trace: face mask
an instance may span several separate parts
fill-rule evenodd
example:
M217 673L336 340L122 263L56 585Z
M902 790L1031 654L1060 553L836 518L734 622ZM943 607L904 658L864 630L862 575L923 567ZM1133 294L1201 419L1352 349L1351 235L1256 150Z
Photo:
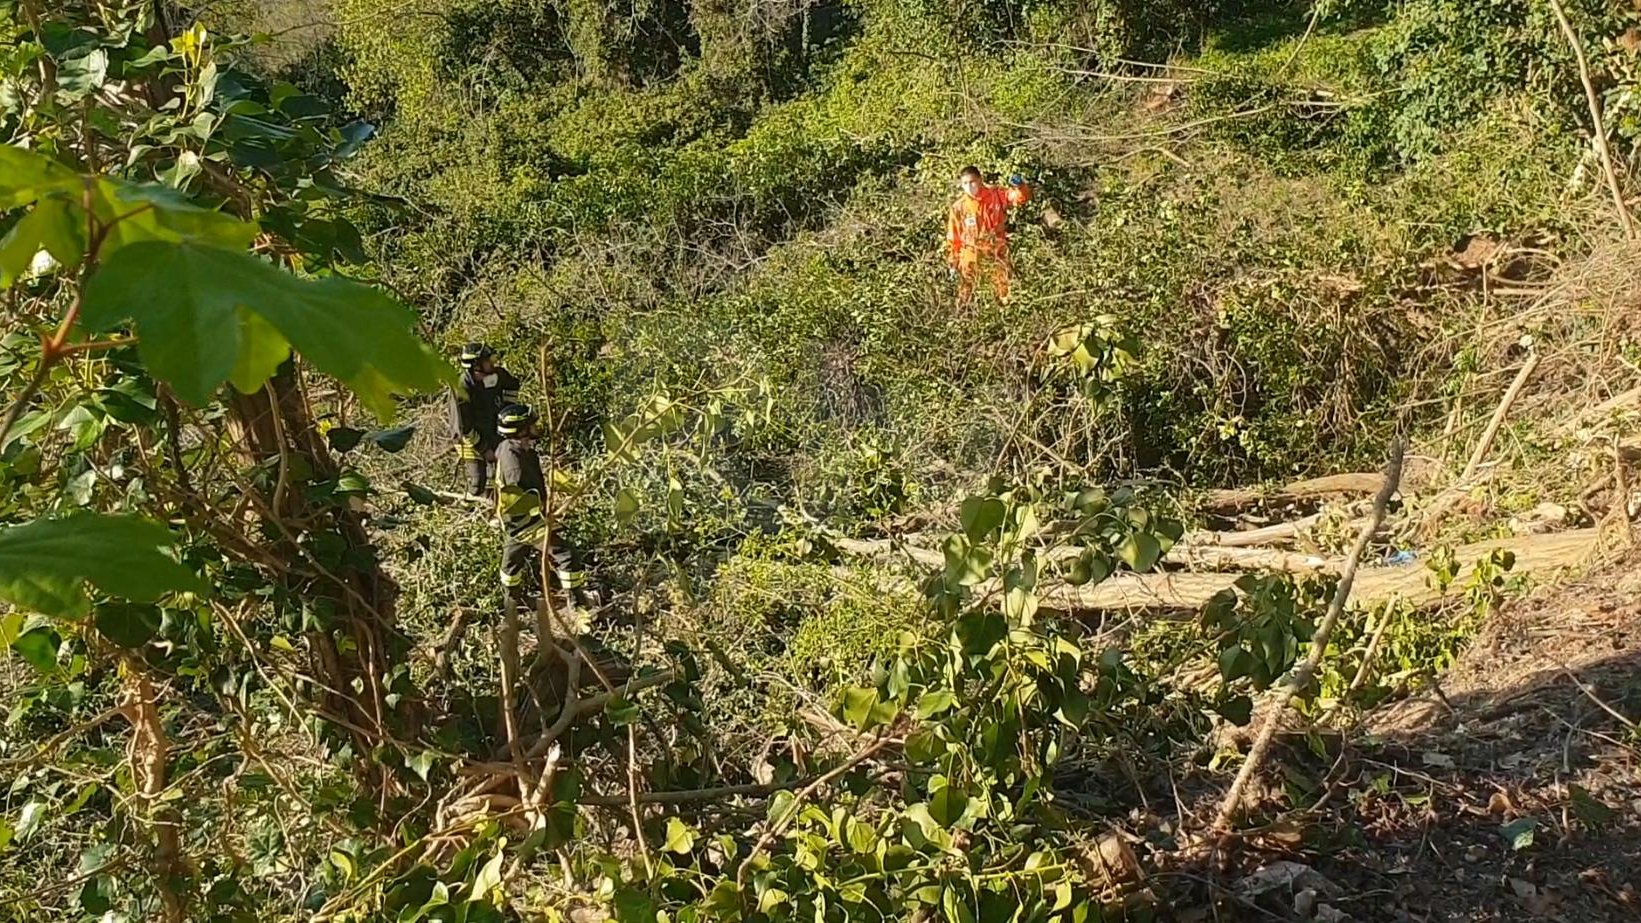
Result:
M499 380L499 374L490 374L483 377L482 381L486 388L494 388L497 384Z

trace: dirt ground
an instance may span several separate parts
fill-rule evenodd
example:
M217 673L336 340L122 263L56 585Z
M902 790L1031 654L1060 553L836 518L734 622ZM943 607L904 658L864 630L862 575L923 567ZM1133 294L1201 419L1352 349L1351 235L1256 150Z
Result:
M1244 839L1235 857L1203 870L1202 904L1163 916L1175 920L1339 920L1450 923L1545 920L1566 923L1641 922L1641 735L1634 722L1641 718L1641 553L1573 582L1506 604L1439 684L1439 690L1378 709L1343 747L1323 758L1291 748L1281 755L1286 788L1322 792L1319 808L1280 820L1263 834Z

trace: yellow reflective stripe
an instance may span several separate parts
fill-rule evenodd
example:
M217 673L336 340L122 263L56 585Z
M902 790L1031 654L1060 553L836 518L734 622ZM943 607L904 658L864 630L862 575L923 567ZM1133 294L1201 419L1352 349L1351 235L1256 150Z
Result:
M501 585L508 588L516 587L522 584L524 579L524 574L515 575L511 575L504 569L499 573Z
M540 540L546 533L545 521L538 518L537 520L516 533L512 533L512 537L516 541L538 544Z

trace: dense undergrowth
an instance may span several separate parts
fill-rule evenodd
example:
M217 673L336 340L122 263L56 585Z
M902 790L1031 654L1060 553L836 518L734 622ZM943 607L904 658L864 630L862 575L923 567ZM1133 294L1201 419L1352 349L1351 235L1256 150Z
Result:
M156 593L134 608L97 580L87 614L34 612L40 598L3 581L0 740L0 918L146 919L1094 920L1147 917L1171 897L1137 888L1131 848L1100 833L1177 776L1212 782L1237 758L1218 735L1303 656L1333 584L1254 576L1189 621L1097 624L1042 605L1041 587L1152 570L1183 533L1197 490L1373 466L1396 434L1435 446L1484 422L1520 355L1540 354L1551 386L1526 398L1499 454L1563 466L1553 482L1498 475L1490 502L1511 514L1551 499L1572 507L1597 454L1565 456L1557 393L1607 393L1636 367L1636 328L1612 320L1638 280L1612 224L1576 64L1547 5L1526 0L1239 2L555 0L242 2L199 10L216 32L272 31L272 40L237 44L185 26L186 10L0 4L9 39L1 104L13 141L79 174L146 186L155 246L200 246L198 207L261 224L254 251L303 276L369 276L414 308L431 343L491 342L550 420L556 538L575 548L607 604L598 612L512 612L495 581L499 542L478 508L436 491L457 481L432 395L400 402L413 430L370 429L359 400L431 389L432 374L359 332L291 339L303 361L280 368L247 301L229 363L196 338L113 340L82 361L51 353L52 330L100 276L100 241L37 217L76 205L9 184L0 266L9 330L0 365L7 401L29 412L0 431L0 541L74 511L142 516L167 533L213 591ZM1459 583L1439 614L1390 604L1345 622L1303 710L1322 721L1403 693L1447 665L1512 584L1497 556ZM1026 174L1038 195L1014 217L1015 298L956 308L939 241L958 168ZM1621 165L1641 143L1641 11L1570 1ZM940 568L845 562L840 541L909 531L941 535ZM41 248L84 274L26 269ZM1250 820L1299 805L1291 789Z

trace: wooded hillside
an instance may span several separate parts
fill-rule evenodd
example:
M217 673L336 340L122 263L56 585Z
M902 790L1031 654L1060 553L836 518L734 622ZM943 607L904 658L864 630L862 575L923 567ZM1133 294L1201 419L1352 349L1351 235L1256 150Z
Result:
M0 290L0 920L595 921L1632 920L1641 910L1634 522L1641 508L1641 251L1633 210L1641 152L1641 4L1603 0L233 0L208 3L0 0ZM536 415L544 486L471 498L448 406L466 344L488 344ZM1008 213L1011 297L959 299L947 219L969 165L1030 200ZM508 592L505 535L528 553L533 584L586 580L575 592Z

